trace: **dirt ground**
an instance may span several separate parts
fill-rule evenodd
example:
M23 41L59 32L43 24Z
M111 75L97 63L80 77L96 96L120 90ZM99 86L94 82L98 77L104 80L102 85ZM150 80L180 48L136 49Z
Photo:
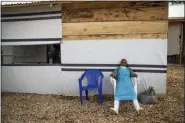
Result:
M145 111L142 115L137 115L135 110L131 101L126 101L121 103L120 110L120 116L115 115L111 114L109 109L113 106L113 97L105 97L102 105L97 104L97 97L91 97L89 101L85 101L83 106L80 105L78 97L65 97L53 95L44 95L26 94L4 93L2 95L2 123L152 123L156 122L161 123L184 123L184 68L180 67L175 68L171 67L168 68L167 89L167 97L159 100L159 104L153 105L142 105Z

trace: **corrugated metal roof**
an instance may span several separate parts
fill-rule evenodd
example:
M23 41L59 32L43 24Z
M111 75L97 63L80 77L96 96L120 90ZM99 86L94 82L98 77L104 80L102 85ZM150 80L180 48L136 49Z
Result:
M27 3L27 1L21 2L19 1L15 2L15 0L9 0L8 2L4 0L5 1L2 0L1 3L2 7L9 7L24 6L36 5L43 4L50 4L65 3L71 3L69 2L66 0L67 1L63 0L65 1L53 0L47 0L41 1L33 0L35 1L32 0L32 2L28 1Z
M10 5L23 4L37 3L44 2L48 2L57 1L55 0L43 0L45 1L32 0L31 2L29 1L19 2L21 1L9 0L8 2L3 0L1 2L2 5Z
M8 2L4 0L2 0L1 3L2 6L12 6L25 5L38 4L46 3L57 2L61 2L62 4L62 1L56 0L47 0L41 1L33 0L30 2L29 0L28 2L26 1L22 2L13 0L9 0Z
M35 3L33 2L4 2L2 1L1 5L11 5L20 4L24 4Z

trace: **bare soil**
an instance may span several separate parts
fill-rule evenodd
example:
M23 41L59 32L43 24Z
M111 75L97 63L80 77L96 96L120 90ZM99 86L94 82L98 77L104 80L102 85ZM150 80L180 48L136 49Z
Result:
M121 103L120 110L120 116L115 115L110 113L110 109L113 105L113 97L104 97L103 103L102 105L98 104L97 97L92 97L87 101L84 100L84 104L82 106L79 102L79 97L66 97L55 95L47 95L29 94L7 93L2 93L2 123L184 123L184 67L168 67L167 86L167 94L166 98L160 98L158 104L154 105L141 105L145 110L143 114L139 115L138 116L131 101L126 101Z

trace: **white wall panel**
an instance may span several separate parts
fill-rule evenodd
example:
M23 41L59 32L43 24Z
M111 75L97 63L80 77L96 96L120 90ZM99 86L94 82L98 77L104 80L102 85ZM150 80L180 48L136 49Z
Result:
M14 92L29 93L50 94L60 94L68 96L79 96L79 89L78 80L83 73L83 71L79 72L73 72L61 71L61 67L59 66L2 66L2 91L5 92ZM138 87L138 91L140 92L146 88L150 86L153 86L156 91L156 93L166 93L166 73L138 73L141 79L140 84ZM110 72L103 72L105 79L104 77L103 86L103 94L113 94L113 86L111 85L109 80ZM97 92L91 91L90 94L91 95L97 94Z
M54 39L57 39L55 38L61 39L62 37L62 18L61 5L57 5L53 7L50 7L45 5L43 6L38 6L14 8L3 8L2 13L2 39L32 39L32 41L21 41L23 42L22 44L20 40L14 41L9 40L5 42L6 41L2 40L4 46L5 45L18 45L24 45L29 44L27 45L36 44L44 44L42 43L48 44L57 43L55 42L60 43L60 41ZM38 41L38 39L50 39L48 43L47 41L49 40Z
M61 81L60 76L61 71L60 67L56 66L18 66L14 67L8 66L3 66L2 69L2 91L11 92L33 93L48 94L57 94L62 93L62 87L66 87L62 84L62 79Z
M77 63L106 64L115 64L119 63L122 58L126 58L127 59L129 64L147 64L162 65L166 65L167 63L167 39L126 39L122 40L91 40L85 41L81 40L69 41L64 41L61 46L61 49L62 63Z
M62 38L62 24L61 19L52 19L50 20L44 20L26 21L8 22L2 22L2 39L22 39L39 38Z

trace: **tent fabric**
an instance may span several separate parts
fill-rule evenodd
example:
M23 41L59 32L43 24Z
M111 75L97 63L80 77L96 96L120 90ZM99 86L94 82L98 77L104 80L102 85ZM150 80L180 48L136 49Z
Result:
M57 5L53 7L52 8L48 6L27 7L23 7L19 9L13 8L3 8L1 22L2 20L2 45L29 45L48 44L52 44L61 43L62 37L62 21L61 6Z
M72 41L74 40L68 41L64 41L61 45L61 51L62 63L66 63L71 64L75 63L76 64L119 64L119 63L122 58L126 58L127 59L129 64L144 64L163 65L167 65L167 39L125 39L121 40L98 40L100 41L94 40L78 40Z
M131 68L136 71L136 72L140 78L140 84L138 84L138 93L144 90L150 86L153 86L157 94L158 93L166 93L166 82L167 68L165 67L167 64L167 39L125 39L123 40L99 40L101 41L93 40L83 41L79 40L73 41L64 41L61 45L61 54L62 62L61 66L29 66L25 65L19 66L14 65L6 66L2 66L2 91L5 92L35 93L44 94L60 94L66 96L79 96L79 89L78 80L83 73L85 69L101 69L104 75L103 88L103 94L113 94L113 88L110 82L110 75L115 68L114 64L118 64L122 58L127 58L128 64L132 64ZM90 91L88 95L94 95L98 93L95 91ZM84 79L83 84L88 83Z
M61 66L28 66L24 65L26 66L2 66L2 92L11 92L28 93L49 94L58 94L66 96L79 96L79 92L78 81L79 77L83 74L84 71L61 71ZM158 93L166 93L166 73L148 73L136 72L140 78L140 82L138 85L138 93L139 93L144 90L150 86L153 86L157 94ZM103 86L103 94L113 94L113 88L111 84L109 79L111 72L103 72L105 79L104 77ZM95 95L98 93L95 91L91 91L90 90L89 95ZM87 81L85 80L82 82L84 83Z

